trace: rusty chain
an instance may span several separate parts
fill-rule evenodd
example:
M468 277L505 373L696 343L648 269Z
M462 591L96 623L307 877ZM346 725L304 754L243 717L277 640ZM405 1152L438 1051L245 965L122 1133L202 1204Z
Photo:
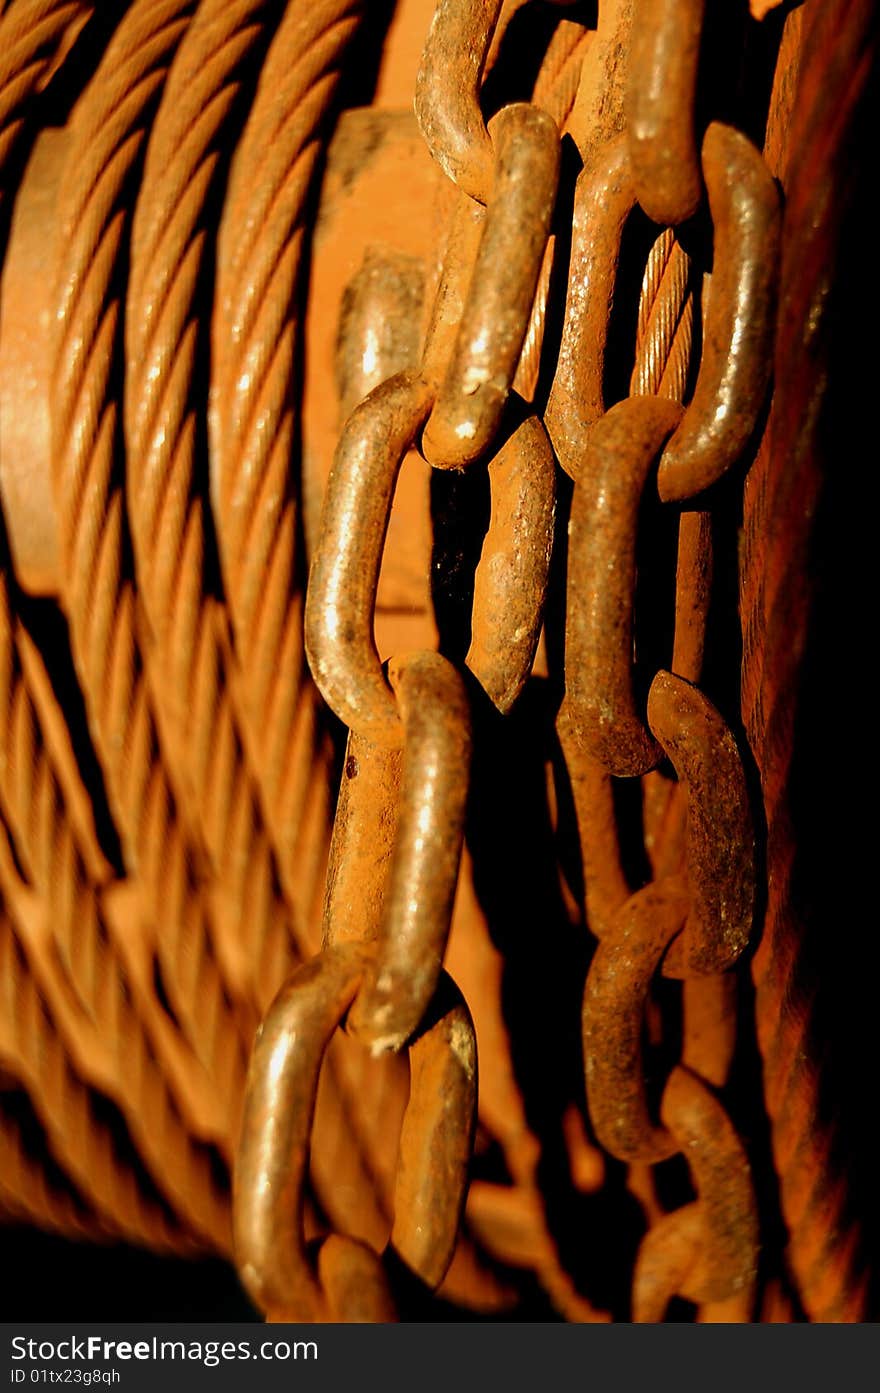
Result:
M0 1110L0 1209L75 1237L119 1236L163 1251L232 1250L251 1300L273 1320L395 1320L408 1281L501 1309L509 1298L476 1249L533 1269L556 1308L575 1320L664 1320L674 1300L692 1303L700 1320L792 1319L791 1286L812 1318L858 1319L866 1301L840 1191L825 1191L802 1121L816 1116L815 1081L795 1065L802 1031L778 1024L782 950L763 945L752 962L773 1145L791 1243L785 1282L765 1265L754 1138L740 1124L741 1001L764 890L748 740L771 801L780 777L755 674L782 661L764 642L754 480L746 491L744 719L706 658L725 642L716 613L723 540L769 398L781 239L778 189L801 23L787 24L765 155L703 87L701 0L602 0L595 31L560 3L524 93L504 65L532 5L439 0L415 82L415 118L436 167L439 214L423 275L401 262L391 319L414 322L377 349L370 288L339 329L346 413L314 530L296 476L304 294L320 186L346 67L369 17L362 0L134 0L109 35L64 133L50 299L48 454L58 533L54 583L72 668L63 679L18 578L14 528L0 550L0 1065L14 1085ZM585 972L580 1024L584 1089L562 1121L572 1177L591 1196L617 1162L643 1221L627 1305L585 1296L568 1270L541 1180L542 1149L515 1089L477 1090L477 1049L502 1076L525 1046L502 1038L455 926L484 914L470 829L483 795L480 741L516 727L538 674L555 697L560 789L551 814L560 847L570 795L582 876L560 873ZM479 542L464 580L464 637L418 624L413 652L381 637L382 578L401 539L393 519L421 477L423 525L451 475L482 498ZM0 171L13 201L35 115L97 9L86 1L12 0L0 16ZM485 1137L499 1140L510 1184L468 1183ZM330 833L333 717L348 729ZM392 279L388 248L368 247L378 292ZM80 686L83 718L58 703L64 679ZM493 974L489 941L469 949ZM771 891L770 926L785 916Z
M564 731L571 764L598 763L617 776L646 774L668 754L688 795L687 873L643 890L618 909L588 974L584 1006L584 1048L590 1118L605 1149L627 1161L662 1160L684 1148L692 1162L697 1201L653 1226L636 1265L633 1311L637 1319L660 1319L671 1296L684 1294L711 1309L728 1302L748 1319L757 1271L756 1213L745 1155L709 1085L685 1068L672 1072L660 1112L674 1120L662 1134L650 1124L638 1041L652 976L659 967L699 981L731 967L747 944L754 901L753 839L745 783L734 743L718 713L685 681L660 672L652 685L647 722L637 712L630 671L636 534L641 496L659 455L661 498L690 497L725 473L754 427L766 384L776 249L773 186L748 142L716 123L706 135L703 164L715 226L714 292L694 398L684 413L674 400L637 396L604 414L602 349L623 228L645 183L662 184L649 145L629 132L613 141L598 182L587 165L581 182L594 213L576 220L563 346L548 409L576 482L570 527ZM373 832L371 851L390 879L376 953L350 1011L351 1028L379 1049L398 1048L414 1033L434 989L448 925L451 887L437 867L449 848L450 824L429 815L437 773L419 789L394 681L389 690L372 634L378 577L394 487L404 456L416 441L434 467L462 469L485 457L498 431L522 350L546 246L557 180L551 130L526 108L506 107L485 125L479 107L479 85L498 15L497 8L441 5L435 15L417 86L416 112L433 155L463 191L456 204L421 366L376 388L348 421L331 472L306 605L306 644L313 673L332 709L351 727L350 741L396 750L404 740L403 822L416 821L441 886L434 916L435 890L413 880L403 924L397 880L418 874L401 827L388 845ZM676 657L696 680L709 586L694 603L694 582L705 578L707 533L699 514L697 524L682 522ZM490 605L475 579L473 635L489 630L494 653L519 656L505 626L510 608ZM516 575L513 590L528 598L523 674L534 657L545 585L540 574L534 592ZM661 383L673 349L688 273L672 279L677 308L660 319ZM692 118L686 95L673 91L660 117L686 127ZM498 679L476 665L483 689L506 711L523 686L518 676L508 700L498 702ZM244 1137L240 1171L249 1176L265 1123ZM504 263L504 295L494 274L514 240L518 254L514 275ZM246 1189L270 1195L282 1185L262 1172ZM511 548L512 555L551 550L535 524L538 540ZM634 386L643 386L646 330L642 322ZM447 752L447 772L462 797L460 757ZM638 177L629 175L631 148L638 149ZM680 205L671 222L690 216L696 207ZM384 801L373 793L373 826ZM552 492L542 514L552 519ZM245 1233L246 1252L259 1246Z

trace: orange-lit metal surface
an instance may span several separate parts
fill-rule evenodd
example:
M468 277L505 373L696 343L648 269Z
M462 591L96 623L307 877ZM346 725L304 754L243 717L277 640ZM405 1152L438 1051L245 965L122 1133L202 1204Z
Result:
M870 1144L853 1120L866 1058L841 1002L825 1008L815 908L799 829L835 841L802 807L812 629L825 595L812 516L827 500L839 267L859 204L846 153L858 149L874 41L867 0L722 16L697 1L600 0L600 5L400 0L380 15L362 0L133 0L119 15L78 0L10 0L0 15L0 172L4 215L0 312L0 1218L92 1244L114 1238L169 1256L222 1255L268 1319L405 1320L450 1307L514 1319L764 1321L872 1318Z

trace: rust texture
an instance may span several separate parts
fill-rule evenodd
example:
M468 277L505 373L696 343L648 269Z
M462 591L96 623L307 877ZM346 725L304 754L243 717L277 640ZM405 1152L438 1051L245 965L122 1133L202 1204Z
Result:
M688 796L687 852L692 903L682 947L689 972L703 975L721 972L733 964L748 942L753 919L756 885L753 825L742 762L733 737L717 711L698 689L669 673L659 672L654 679L648 698L648 724L674 765Z
M330 1038L348 1010L369 966L370 952L367 946L347 943L325 949L319 957L304 965L279 992L261 1027L252 1056L236 1174L236 1253L241 1276L259 1306L275 1320L359 1318L357 1312L333 1304L357 1286L358 1267L369 1286L380 1288L370 1299L374 1321L388 1298L380 1265L367 1247L346 1236L331 1235L329 1256L322 1251L315 1266L304 1235L304 1187L321 1064ZM429 1023L411 1047L411 1085L401 1138L392 1245L409 1267L431 1286L439 1285L451 1261L464 1196L476 1094L476 1062L472 1023L463 1002L454 998L438 1004L437 1020Z
M703 663L706 635L712 591L713 563L712 524L709 512L685 511L680 515L676 578L676 602L674 644L671 667L675 675L694 684L699 684Z
M629 58L626 99L627 131L636 197L647 215L660 225L676 226L696 213L702 198L702 181L694 123L694 102L705 0L689 0L684 4L666 0L637 0Z
M389 680L398 702L404 733L404 749L401 806L375 966L370 970L352 1013L351 1028L376 1051L398 1048L415 1030L436 987L448 935L461 851L471 746L468 698L457 670L439 654L424 653L389 663Z
M546 410L546 425L561 465L574 478L579 472L579 455L587 432L604 413L604 380L606 340L622 232L635 201L627 143L622 135L610 142L594 166L584 168L575 191L572 232L572 252L563 329L556 370Z
M703 141L702 158L715 233L713 268L703 352L694 396L682 425L667 446L659 466L659 488L662 499L679 500L690 497L715 483L738 459L756 426L769 381L777 278L779 226L779 197L771 176L758 151L743 134L720 123L711 124Z
M480 107L480 86L491 42L502 8L502 0L487 0L483 4L465 3L461 0L439 0L425 42L415 90L415 110L426 144L446 175L472 198L487 204L493 186L495 159L492 143Z
M589 755L583 742L573 735L567 706L561 713L557 724L571 786L579 834L586 908L592 933L601 940L609 936L614 916L630 896L630 886L622 865L615 812L612 776L599 761Z
M707 1086L681 1066L674 1070L664 1091L660 1116L687 1156L699 1199L661 1220L642 1244L635 1268L633 1319L641 1323L661 1320L670 1299L678 1294L703 1305L708 1319L749 1320L754 1299L758 1246L757 1214L747 1159L731 1123ZM712 1252L712 1262L707 1262L705 1253Z
M422 447L427 462L442 468L460 469L482 456L496 434L521 355L545 250L556 193L559 143L557 128L549 115L527 104L512 104L503 108L489 123L495 157L492 190L460 322L445 372L423 434ZM510 249L515 247L515 257L511 266Z
M400 718L382 672L373 637L372 621L382 552L395 484L403 459L428 413L431 395L427 384L414 374L403 373L374 389L346 423L328 482L320 536L311 571L305 615L305 638L312 674L329 705L351 728L383 745L400 745L402 738Z
M555 463L545 428L537 416L528 416L511 434L488 466L491 497L491 515L474 581L473 634L465 663L502 714L510 710L523 690L532 669L542 625L554 531L556 488Z
M640 1055L645 1002L650 982L671 939L680 931L687 914L687 896L666 886L648 886L630 899L592 958L584 995L583 1024L586 1085L591 1118L598 1140L613 1155L623 1160L660 1161L674 1154L678 1148L674 1138L651 1122L644 1087L644 1077Z
M273 1316L305 1312L314 1320L324 1307L322 1293L308 1256L303 1225L303 1191L321 1059L330 1037L350 1005L364 972L366 950L347 944L325 952L318 961L305 965L279 994L262 1025L251 1060L247 1105L243 1119L241 1148L236 1169L236 1253L241 1278L259 1305Z
M578 469L569 529L569 607L566 619L566 687L569 715L574 730L591 755L615 775L642 775L657 764L662 754L636 707L632 683L633 611L636 532L641 498L651 467L681 417L681 408L661 398L633 398L612 408L591 431Z

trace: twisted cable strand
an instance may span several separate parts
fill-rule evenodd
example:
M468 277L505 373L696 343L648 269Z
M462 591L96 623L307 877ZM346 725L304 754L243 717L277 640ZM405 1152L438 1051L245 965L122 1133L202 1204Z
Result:
M295 441L295 375L299 333L297 300L308 204L340 71L365 10L363 0L323 0L319 5L288 7L269 50L233 167L218 240L217 286L212 323L212 374L210 430L216 525L238 659L246 679L242 698L254 764L262 783L267 814L277 838L282 865L291 863L302 813L302 771L315 756L312 740L297 741L298 714L306 697L301 586L297 587L296 492L291 479Z
M5 1068L23 1085L42 1127L50 1151L60 1167L89 1202L105 1230L133 1241L157 1246L161 1250L180 1250L182 1233L166 1209L142 1189L131 1166L117 1156L117 1140L107 1123L93 1111L90 1092L74 1073L45 1001L38 990L32 964L13 928L13 920L5 910L0 913L0 954L3 964L4 1011L0 1015L0 1054Z
M81 628L81 664L93 674L88 685L101 699L108 686L121 723L132 713L133 723L120 744L135 766L151 767L157 743L137 665L133 598L122 613L128 624L112 628L120 611L119 601L106 603L96 623L88 601L96 572L106 594L119 597L122 522L118 490L109 496L115 429L105 356L115 336L118 308L104 308L117 273L125 210L119 191L137 150L130 134L141 114L135 98L151 101L157 86L151 66L148 87L142 69L165 57L168 48L140 41L141 66L136 85L125 52L109 55L126 96L100 98L81 116L66 181L70 255L58 282L69 338L58 350L59 378L67 390L59 395L58 459L73 545L72 628ZM254 814L253 801L238 794L244 770L228 697L233 674L222 611L202 594L200 518L184 537L178 608L169 618L167 638L181 649L193 638L193 762L200 773L201 823L210 851L226 859L206 891L225 981L245 985L248 1001L263 1009L292 964L284 914L273 885L269 842ZM199 908L187 891L188 852L181 838L165 835L173 820L171 789L155 774L129 804L137 849L138 881L162 901L154 906L167 951L166 986L175 1008L197 1038L227 1042L222 984L206 982L207 951ZM301 877L303 896L311 896L326 844L326 798L314 800L303 787L296 790L307 812L323 804L323 829L307 826L305 847L311 862ZM306 758L298 761L301 786L316 745L309 720L298 723ZM241 1097L241 1077L229 1068L225 1082L232 1109ZM179 751L166 712L158 744ZM117 757L118 806L125 806L125 769ZM225 704L214 723L197 715L216 710L219 691ZM174 24L174 10L146 18ZM110 639L115 639L109 685L106 677ZM80 457L75 450L81 440L95 442ZM264 924L281 932L246 933ZM81 356L68 368L69 345ZM105 528L95 528L94 515L106 518ZM131 11L129 30L142 13ZM107 122L107 105L119 119ZM125 602L133 592L127 585L121 593ZM178 553L170 547L172 569Z
M15 1114L14 1100L7 1092L0 1096L0 1221L19 1224L26 1223L78 1241L99 1241L106 1237L106 1230L52 1160L44 1146L38 1149L26 1143L19 1120Z
M672 229L665 229L654 242L648 257L639 304L635 362L630 390L639 395L659 395L682 401L686 387L693 328L693 297L690 284L691 272L690 259L676 240Z
M193 1180L189 1136L166 1093L165 1083L139 1020L130 1010L128 991L109 944L95 892L110 876L94 836L88 797L80 783L64 725L36 650L12 613L5 577L0 573L0 718L3 755L0 801L13 826L18 859L33 888L25 893L38 913L24 916L30 932L47 941L59 969L55 974L70 1014L76 1018L68 1049L91 1035L92 1059L104 1084L113 1076L112 1049L119 1048L117 1099L143 1134L137 1110L140 1104L154 1131L144 1133L145 1150L156 1172L163 1173L165 1147L177 1158L178 1175L190 1178L197 1211L215 1206L208 1225L216 1227L216 1204L208 1170L199 1159ZM34 95L59 59L58 42L70 42L70 25L92 12L84 7L18 3L0 18L0 36L9 40L0 72L0 165L1 171L24 124L20 116L23 94ZM32 1038L31 1057L44 1079L53 1055L42 1031ZM4 855L4 882L19 900L22 884L8 854ZM62 1078L61 1043L54 1036L56 1067L50 1081ZM80 1087L79 1120L88 1108L88 1094ZM34 1007L27 1019L33 1023L44 1019ZM134 1063L134 1088L125 1070ZM122 1199L113 1211L118 1217L126 1205ZM130 1036L122 1059L123 1034ZM77 1134L89 1129L83 1121Z
M102 730L118 808L128 809L129 847L134 846L136 873L161 928L167 992L196 1042L235 1043L225 1023L229 1007L221 982L206 982L205 967L210 967L201 909L189 892L187 846L174 832L173 798L156 760L156 738L136 646L134 591L121 585L121 490L111 480L116 404L110 394L110 346L116 336L118 309L112 298L124 234L124 179L138 152L138 122L157 91L156 63L167 64L179 10L141 7L130 12L96 82L82 104L64 188L66 258L59 277L62 333L56 355L58 390L56 468L67 525L72 627L87 690L92 694L93 725ZM269 875L270 849L248 802L234 788L241 766L233 722L229 719L196 729L206 775L203 825L209 845L234 863L235 895L218 875L204 889L225 982L245 984L246 1000L262 1010L293 964L284 919ZM312 720L302 720L300 704L293 792L307 819L303 849L310 857L301 876L303 896L310 896L322 869L327 837L326 797L312 798L313 786L324 787L314 756L321 736ZM201 593L201 568L190 564L179 614L204 610L195 663L196 710L211 710L232 666L222 615ZM241 1072L219 1060L212 1076L226 1082L232 1132L242 1090ZM280 925L283 932L256 934L256 950L245 931L261 924ZM118 740L107 740L107 709L117 717ZM130 793L131 768L149 770ZM96 584L105 594L99 614L91 599ZM145 39L143 23L154 26Z
M77 1039L83 1038L86 1020L100 1039L109 1030L111 1042L120 1043L120 995L125 991L113 961L108 962L93 890L107 879L107 869L93 835L88 800L63 737L64 723L59 714L51 720L48 742L37 712L41 702L44 715L55 703L34 647L11 615L5 578L0 574L0 684L3 689L3 777L0 796L8 816L13 816L19 861L42 892L29 895L37 912L25 914L26 932L52 937L52 951L63 968L64 991L78 1006ZM35 1072L29 1079L29 1092L50 1099L42 1117L71 1164L86 1159L83 1181L93 1172L110 1175L106 1197L117 1228L129 1212L141 1216L142 1204L131 1192L132 1177L112 1166L113 1138L107 1129L92 1121L88 1090L72 1081L60 1040L36 997L32 975L8 972L3 981L18 984L4 1021L15 1021L10 1048L29 1042L26 1058ZM26 103L45 86L91 9L80 4L16 3L0 20L0 170L4 168L25 125ZM135 1071L136 1082L145 1084L160 1151L165 1140L177 1158L188 1145L187 1130L169 1136L162 1105L163 1079L154 1061L144 1081L142 1067ZM146 1218L137 1231L163 1245L176 1245L163 1216ZM19 899L19 880L7 851L4 855L4 882ZM57 1131L66 1109L75 1138ZM134 1027L134 1053L142 1052L143 1037ZM161 1171L164 1161L152 1144L147 1148ZM207 1176L195 1177L195 1191L202 1192ZM143 1087L134 1088L135 1099L143 1103ZM7 919L5 949L11 948ZM121 1098L129 1096L123 1083Z
M102 764L128 870L139 876L155 859L142 843L147 828L143 808L155 809L151 830L164 854L155 870L159 876L169 861L181 869L188 863L173 797L166 781L139 653L134 591L123 575L124 517L121 485L114 473L117 408L111 385L119 313L118 292L114 295L126 223L126 181L135 166L152 102L192 7L173 0L157 5L141 1L126 15L76 113L70 158L59 196L60 236L52 407L53 480L59 509L64 593L75 663L84 689L92 734ZM203 914L189 904L199 895L195 886L184 886L187 912L171 922L160 902L163 882L146 878L144 920L156 926L166 981L178 983L180 954L198 965L203 1000L222 998ZM179 990L174 1004L210 1074L219 1041L208 1041ZM228 1065L225 1053L215 1064L221 1080Z
M59 512L64 591L80 673L96 707L91 727L108 776L110 796L131 866L138 866L132 836L142 804L146 769L133 769L126 757L133 748L153 750L156 735L138 729L135 723L149 723L149 705L143 694L135 621L135 602L122 570L125 523L120 485L114 471L118 411L111 384L121 311L118 283L132 196L128 184L137 166L153 109L169 65L194 6L194 0L166 0L158 5L142 0L125 17L74 115L72 145L59 195L59 257L57 271L52 406L53 481Z
M223 1011L210 1021L207 1004L242 995L242 974L221 933L216 955L212 942L218 935L198 901L206 896L193 877L210 859L180 824L178 791L169 786L160 741L143 664L135 592L123 569L127 541L122 483L115 468L118 409L114 381L121 318L120 285L132 196L131 183L165 76L194 8L194 0L139 0L123 19L75 113L72 145L59 196L60 252L57 277L52 409L53 474L61 526L64 595L75 662L85 693L92 734L107 779L108 795L121 835L126 866L144 888L144 919L156 926L167 980L179 1015L188 1022L210 1073L228 1088L228 1043L239 1035L245 1048L255 1024L245 971L243 1020L231 1022ZM170 866L180 920L169 919L163 878ZM197 972L187 992L181 988L194 974L182 970L183 957ZM253 922L252 905L241 903L242 916Z
M0 17L0 170L5 168L26 125L29 103L44 87L56 69L70 43L94 11L94 5L86 0L14 0ZM0 200L5 192L4 182L0 178Z
M168 1093L164 1069L155 1053L155 1043L167 1055L169 1046L176 1053L176 1077L185 1077L192 1065L168 1032L159 1032L157 1043L137 1010L103 918L98 892L111 874L98 847L61 718L35 648L24 633L13 634L5 583L0 575L0 743L4 755L0 802L28 888L5 854L0 874L10 904L33 901L25 920L36 946L41 941L50 963L42 970L32 956L31 969L47 990L47 972L68 1027L60 1032L84 1079L115 1099L160 1187L168 1187L179 1205L210 1233L221 1227L225 1210L215 1191L208 1157L191 1140L191 1132ZM230 1062L225 1048L222 1061L228 1079ZM80 804L79 814L68 811Z
M230 115L238 96L244 60L263 43L269 4L204 0L177 50L149 143L133 228L126 325L125 425L129 511L140 595L149 627L145 640L146 662L159 722L162 748L187 779L187 804L203 833L214 871L230 902L240 908L257 866L265 888L259 902L272 909L257 921L240 912L235 935L241 966L281 959L288 949L289 918L280 899L278 870L245 754L236 706L237 688L230 665L225 609L204 590L206 521L195 477L198 426L193 379L199 338L197 302L206 238L204 219ZM265 983L247 981L250 994L264 994Z
M551 115L561 131L564 127L573 107L579 84L584 57L594 33L576 21L561 20L554 31L536 81L531 100Z

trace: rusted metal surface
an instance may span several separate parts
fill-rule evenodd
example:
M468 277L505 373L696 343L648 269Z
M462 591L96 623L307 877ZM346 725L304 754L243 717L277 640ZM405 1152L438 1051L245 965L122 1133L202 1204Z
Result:
M328 1259L319 1255L316 1270L305 1240L303 1206L309 1142L317 1098L318 1074L329 1039L351 1006L369 965L370 948L349 943L326 948L318 958L304 965L279 994L262 1024L252 1056L236 1177L236 1250L241 1276L259 1306L274 1319L337 1319L348 1310L334 1305L333 1296L347 1297L354 1254L351 1249L336 1254L333 1277L323 1270ZM465 1191L476 1091L476 1063L472 1025L464 1003L454 999L438 1004L438 1015L411 1046L411 1088L401 1138L392 1245L401 1258L432 1287L440 1283L451 1261ZM369 1285L380 1289L370 1300L369 1319L376 1319L388 1300L380 1265L370 1261L367 1248L359 1266Z
M570 721L577 737L612 774L628 776L646 773L660 761L661 751L636 708L632 682L633 608L636 572L636 536L641 498L651 467L681 417L681 407L662 398L633 398L612 408L591 430L578 469L569 529L568 609L566 619L566 692Z
M591 1120L600 1144L618 1159L657 1162L674 1155L678 1148L674 1138L652 1123L645 1094L641 1050L645 1002L650 982L671 939L680 931L687 914L687 897L681 888L650 885L629 900L592 959L585 989L583 1012L584 1052L587 1093Z
M476 1311L514 1313L537 1292L568 1320L664 1320L689 1301L698 1320L855 1319L867 1311L863 1157L839 1162L853 1124L829 1098L818 1026L814 959L804 957L790 767L803 755L793 718L807 636L798 586L810 573L817 431L834 359L826 336L845 156L872 49L861 3L745 24L729 73L714 48L718 18L700 5L602 0L594 16L579 7L451 1L400 0L388 30L362 0L278 7L263 0L136 0L118 17L72 1L10 0L0 16L0 175L9 216L0 323L0 961L0 1211L74 1236L124 1239L164 1251L233 1253L252 1298L270 1319L406 1320L410 1279ZM740 705L734 590L743 581L744 671ZM745 540L737 535L746 474L768 404L770 425L745 492ZM764 798L768 844L745 756L744 723ZM70 60L89 21L97 28L82 73ZM747 959L766 903L766 938Z
M557 725L571 787L578 830L584 886L585 905L592 933L601 941L609 935L614 916L630 896L631 888L622 865L616 819L612 776L586 749L583 741L573 734L568 706L561 710Z
M428 384L413 373L402 373L376 388L352 414L343 431L328 484L321 531L311 571L305 614L305 642L312 673L329 706L352 728L383 745L400 745L402 726L375 647L372 624L382 551L395 484L403 459L429 412L431 396Z
M676 575L676 601L674 642L671 669L675 675L694 684L699 684L702 670L712 588L713 566L712 522L710 513L698 511L685 511L680 515Z
M661 1321L671 1297L678 1295L703 1305L711 1318L720 1303L735 1303L733 1319L750 1320L757 1272L758 1236L757 1214L747 1159L730 1121L706 1085L683 1068L675 1069L665 1087L660 1115L688 1159L699 1199L665 1218L650 1231L640 1250L635 1269L633 1319L639 1322Z
M420 128L431 153L445 173L472 198L487 204L493 186L495 159L492 143L480 107L480 86L491 42L502 8L502 0L474 3L470 0L441 0L435 10L425 42L415 90L415 109Z
M588 431L604 414L605 350L622 230L635 202L627 142L622 135L609 142L594 166L586 166L579 177L575 193L572 232L572 249L564 321L556 370L544 418L560 464L574 478L579 470L579 454Z
M654 679L648 698L648 724L674 765L688 797L687 858L692 903L682 947L689 974L708 975L724 971L734 963L748 942L753 918L756 889L754 834L743 765L732 735L714 707L698 689L669 673L659 672Z
M633 1166L633 1192L643 1196L649 1223L633 1273L632 1315L635 1320L662 1320L674 1295L695 1302L699 1319L751 1320L757 1265L756 1211L746 1158L726 1110L702 1080L724 1087L736 1056L735 982L725 979L749 938L756 893L753 826L740 756L723 720L694 685L702 675L713 588L712 516L697 511L680 515L672 662L690 681L661 672L654 678L645 717L634 699L633 658L636 540L643 493L657 479L661 501L677 498L651 469L699 413L716 362L731 374L730 335L716 357L718 322L704 324L695 404L686 404L694 336L693 268L669 232L654 242L643 277L630 399L606 410L607 364L624 239L630 227L637 183L630 166L629 144L650 164L650 147L631 126L602 150L591 149L576 201L571 266L559 361L548 404L552 439L574 483L568 546L565 696L559 727L578 814L587 922L599 939L587 975L582 1021L587 1107L599 1144ZM672 221L695 213L701 187L684 152L693 142L693 67L697 35L674 35L678 50L660 118L678 121L677 189L662 216ZM657 879L632 896L621 848L623 831L614 794L616 778L645 774L659 764L662 752L671 757L683 787L663 793L664 773L651 774L651 800L645 807L645 842ZM697 1073L675 1068L660 1095L650 1086L644 1039L661 1041L670 1023L658 991L661 975L683 975L681 1056ZM756 386L744 391L743 415L766 389L766 334L772 311L773 264L747 313L755 338L741 353ZM646 1167L681 1151L689 1158L699 1199L665 1213L652 1196ZM660 167L671 142L660 137L655 147L655 177L642 179L660 205L676 184ZM717 316L724 217L714 186L709 207L715 226L714 312ZM740 457L758 412L746 433L731 432L731 460ZM704 419L722 418L730 394L719 393ZM771 259L775 257L775 228L769 215L762 223ZM755 170L755 184L766 189L771 176ZM593 213L580 232L577 219L588 205ZM701 909L703 892L711 885L712 908Z
M489 124L494 156L492 191L455 342L423 435L422 448L428 462L443 468L461 468L483 455L496 434L521 355L545 249L556 192L559 152L558 132L551 117L528 104L512 104L503 108ZM511 274L510 247L515 247L515 274Z
M276 999L260 1029L250 1064L247 1104L243 1119L241 1149L236 1169L236 1251L240 1274L258 1305L276 1318L302 1312L315 1320L323 1309L322 1293L307 1250L303 1224L304 1184L321 1061L329 1040L353 1000L364 971L366 951L352 944L323 952L321 958L303 966Z
M424 1014L420 1033L410 1046L411 1092L401 1132L399 1168L395 1190L395 1221L391 1236L392 1246L409 1267L433 1288L440 1284L451 1262L464 1202L472 1147L477 1088L477 1058L473 1026L468 1008L449 978L440 981L436 999Z
M684 5L670 0L637 0L628 65L626 113L627 132L634 185L639 202L649 217L662 226L679 224L698 212L703 190L694 121L695 93L705 0L688 0Z
M779 200L773 180L757 149L742 133L720 123L711 124L703 141L702 158L715 235L713 269L700 369L693 398L683 423L667 446L659 466L660 496L667 500L683 500L712 485L739 458L755 428L765 398L770 371L778 260Z
M445 951L460 860L471 751L470 718L466 691L457 670L439 654L425 653L390 661L389 681L398 703L404 736L401 806L376 956L351 1015L350 1028L376 1052L398 1048L413 1034L434 992Z
M556 492L555 461L545 428L537 416L531 415L517 425L488 466L491 502L491 516L474 578L473 628L466 664L500 712L507 713L522 693L532 669L542 625L554 531Z

